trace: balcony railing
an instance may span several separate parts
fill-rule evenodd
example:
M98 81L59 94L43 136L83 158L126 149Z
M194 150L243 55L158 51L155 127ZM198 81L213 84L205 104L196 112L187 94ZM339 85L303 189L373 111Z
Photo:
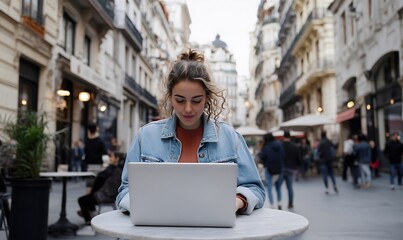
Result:
M291 54L294 49L295 45L298 43L305 31L311 23L312 21L316 19L320 19L325 17L328 16L328 10L324 8L316 8L312 10L304 24L299 31L295 36L286 53L283 57L280 64L280 67L284 65L289 59Z
M286 15L283 22L281 24L280 30L278 34L279 36L285 34L290 27L294 20L296 15L294 11L291 6L290 6L288 10L287 11Z
M135 38L140 44L141 46L142 44L143 39L140 33L130 19L126 14L125 19L126 28L127 26L128 28Z
M276 99L272 99L270 100L264 100L262 103L264 112L265 111L271 111L275 110L278 106L279 105L279 101Z
M281 93L280 98L280 102L279 106L282 107L286 105L294 99L298 97L295 94L296 91L295 80L286 90Z
M278 23L279 21L279 19L277 17L267 16L263 19L262 25L264 25L272 23Z
M157 99L149 93L146 89L142 88L139 84L134 81L136 80L126 74L125 75L125 85L130 88L131 91L141 99L142 98L149 102L151 104L155 106L157 105Z

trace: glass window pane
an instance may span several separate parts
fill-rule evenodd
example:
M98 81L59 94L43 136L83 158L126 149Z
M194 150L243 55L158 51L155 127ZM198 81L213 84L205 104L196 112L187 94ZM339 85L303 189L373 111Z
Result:
M38 10L38 0L32 0L31 11L31 18L37 22L39 21Z

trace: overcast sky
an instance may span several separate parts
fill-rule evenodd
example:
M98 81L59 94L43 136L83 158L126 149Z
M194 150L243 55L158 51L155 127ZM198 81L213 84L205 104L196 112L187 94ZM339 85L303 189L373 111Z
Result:
M234 55L237 62L237 70L239 75L249 76L249 32L253 31L255 26L257 10L260 0L186 0L189 10L192 22L190 26L191 31L190 40L202 44L212 42L215 38L216 34L220 34L220 39L226 43L229 49Z

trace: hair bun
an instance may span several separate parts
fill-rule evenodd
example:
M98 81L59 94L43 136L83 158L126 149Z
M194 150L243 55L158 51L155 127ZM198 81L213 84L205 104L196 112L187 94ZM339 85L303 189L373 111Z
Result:
M185 51L178 55L177 60L182 61L195 61L203 63L204 61L204 55L196 50L192 49L188 48L190 49L185 50Z

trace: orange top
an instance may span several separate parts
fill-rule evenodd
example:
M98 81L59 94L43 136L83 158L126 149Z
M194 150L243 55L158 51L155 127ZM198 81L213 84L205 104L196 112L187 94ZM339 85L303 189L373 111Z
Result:
M178 139L181 141L182 145L181 153L179 161L180 162L197 163L198 161L197 151L199 147L203 134L203 125L201 124L199 128L193 130L189 130L182 128L178 125L176 129Z

